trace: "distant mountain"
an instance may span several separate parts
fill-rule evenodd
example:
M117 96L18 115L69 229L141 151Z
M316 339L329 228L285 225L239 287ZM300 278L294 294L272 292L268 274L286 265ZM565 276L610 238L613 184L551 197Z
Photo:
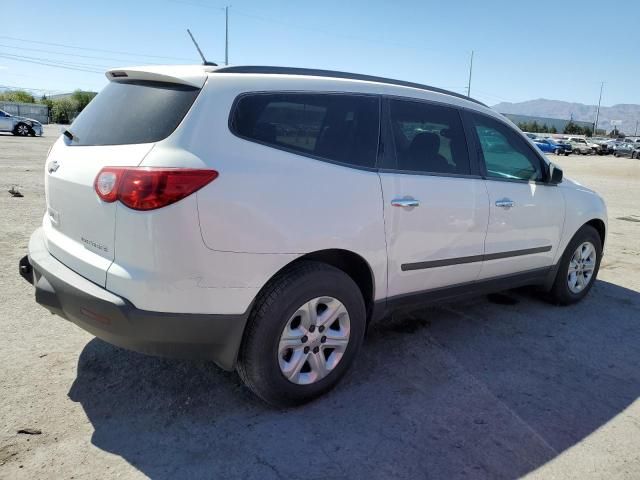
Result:
M518 103L502 102L492 107L500 113L506 113L564 119L569 119L573 116L573 120L594 122L597 106L546 99L538 99ZM618 129L628 135L634 135L636 127L636 122L640 120L640 105L634 104L619 104L608 107L601 106L598 124L599 129L612 130L611 120L621 120L622 122Z

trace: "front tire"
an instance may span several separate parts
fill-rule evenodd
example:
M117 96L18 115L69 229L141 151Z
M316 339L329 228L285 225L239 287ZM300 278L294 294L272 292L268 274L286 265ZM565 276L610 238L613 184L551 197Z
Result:
M352 364L362 344L366 325L366 312L363 298L359 288L351 278L339 269L323 263L312 261L303 261L275 277L260 294L256 301L248 321L239 355L237 369L246 386L266 402L277 407L285 407L299 405L317 398L330 390L336 385Z
M13 134L19 136L29 136L32 130L28 125L23 123L19 123L14 129Z
M602 243L598 232L591 225L583 225L569 243L562 255L554 283L550 291L551 298L556 304L567 305L575 303L581 300L587 295L596 279L602 255Z

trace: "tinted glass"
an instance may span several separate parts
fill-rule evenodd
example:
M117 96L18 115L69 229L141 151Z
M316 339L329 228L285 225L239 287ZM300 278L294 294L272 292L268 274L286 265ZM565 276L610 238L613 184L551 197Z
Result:
M470 174L470 165L466 141L460 115L455 109L418 102L399 100L391 100L391 127L393 132L398 169L408 171L453 174Z
M523 138L505 124L485 116L473 114L472 116L484 158L488 177L523 180L542 180L540 161Z
M378 140L379 120L379 101L376 97L352 95L332 94L277 93L273 94L258 94L243 96L238 102L232 116L232 130L239 136L272 146L320 157L356 166L371 167L375 166Z
M110 82L87 106L71 125L70 130L75 137L70 145L113 145L147 143L162 140L172 133L189 110L201 89L180 85L157 82Z

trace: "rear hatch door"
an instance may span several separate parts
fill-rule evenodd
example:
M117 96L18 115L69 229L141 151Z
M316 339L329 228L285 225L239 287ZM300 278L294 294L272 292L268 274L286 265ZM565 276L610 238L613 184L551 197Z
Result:
M115 256L116 203L104 203L94 191L94 182L101 169L108 166L138 166L156 143L171 134L182 120L195 100L207 76L203 71L201 80L184 80L154 73L155 72L119 71L117 79L113 79L97 97L93 99L55 144L50 153L45 166L45 183L47 210L43 224L49 252L68 267L102 287L106 285L106 273Z

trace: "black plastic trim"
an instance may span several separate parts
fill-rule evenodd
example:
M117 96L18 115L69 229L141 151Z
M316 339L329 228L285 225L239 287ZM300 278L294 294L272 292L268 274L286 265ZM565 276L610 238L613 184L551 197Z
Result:
M438 93L445 94L457 98L463 99L486 107L486 105L479 101L461 94L444 89L439 88L417 83L375 76L338 71L290 67L264 66L234 66L219 68L210 73L237 73L260 74L311 76L366 81L413 88Z
M401 271L408 271L432 268L447 266L493 260L540 253L551 251L552 247L550 246L542 246L544 247L539 247L503 252L446 259L430 261L401 264Z
M28 261L32 268L36 302L51 312L68 320L105 341L118 346L143 353L168 357L210 359L224 369L233 370L251 306L242 314L189 314L157 312L138 309L130 302L81 276L54 258L46 249L42 228L33 233L29 242ZM20 260L20 266L24 265L24 260Z
M376 301L373 308L371 322L379 321L394 311L410 308L416 308L435 303L442 303L520 287L527 286L541 286L547 289L553 282L559 265L555 265L512 274L438 288L400 295Z

